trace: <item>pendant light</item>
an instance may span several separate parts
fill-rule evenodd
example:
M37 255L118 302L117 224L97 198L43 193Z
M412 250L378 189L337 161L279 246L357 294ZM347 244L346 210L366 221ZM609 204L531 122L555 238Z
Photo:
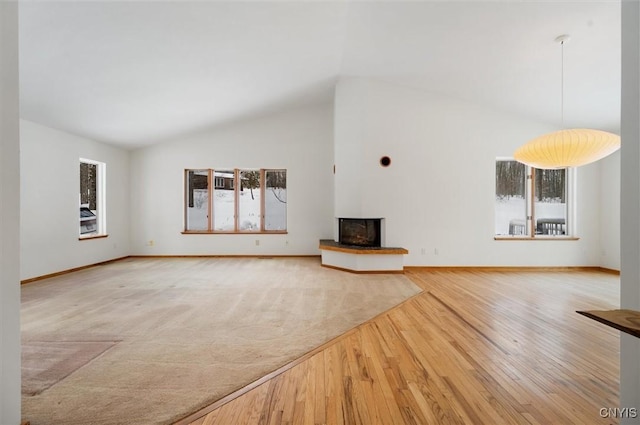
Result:
M615 134L603 131L591 129L564 129L559 131L542 135L526 143L515 151L514 157L517 161L536 168L545 169L556 169L581 166L594 162L607 156L620 148L620 137ZM564 43L569 40L569 35L560 35L554 40L561 45L562 52L561 111L562 124L564 127Z

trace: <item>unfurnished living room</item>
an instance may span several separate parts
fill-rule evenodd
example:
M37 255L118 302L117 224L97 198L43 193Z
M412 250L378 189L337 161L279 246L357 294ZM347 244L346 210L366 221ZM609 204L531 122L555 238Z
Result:
M461 424L640 424L640 67L640 4L636 1L267 1L231 1L14 1L0 2L0 425ZM567 160L575 148L585 159Z

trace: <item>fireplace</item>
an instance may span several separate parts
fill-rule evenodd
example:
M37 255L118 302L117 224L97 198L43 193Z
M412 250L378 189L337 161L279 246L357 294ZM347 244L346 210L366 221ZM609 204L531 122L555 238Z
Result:
M382 247L381 223L382 219L378 218L338 218L338 232L339 238L338 243L348 245L366 247Z

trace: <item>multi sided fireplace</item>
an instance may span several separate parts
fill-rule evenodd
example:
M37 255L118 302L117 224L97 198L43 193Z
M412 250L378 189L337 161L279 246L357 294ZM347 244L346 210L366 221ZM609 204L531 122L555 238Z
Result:
M338 232L339 238L338 243L348 245L366 247L382 247L382 232L381 225L382 219L378 218L338 218Z

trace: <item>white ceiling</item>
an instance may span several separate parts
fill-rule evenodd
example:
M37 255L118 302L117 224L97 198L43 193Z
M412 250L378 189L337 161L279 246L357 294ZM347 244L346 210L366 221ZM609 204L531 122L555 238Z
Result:
M75 134L127 148L140 147L243 118L295 105L330 101L337 79L344 76L371 77L436 92L561 125L561 47L553 39L564 32L572 36L564 48L564 126L569 127L593 127L618 133L620 112L620 1L521 2L475 1L467 2L336 1L332 2L297 1L219 2L21 2L20 7L20 59L21 117Z

